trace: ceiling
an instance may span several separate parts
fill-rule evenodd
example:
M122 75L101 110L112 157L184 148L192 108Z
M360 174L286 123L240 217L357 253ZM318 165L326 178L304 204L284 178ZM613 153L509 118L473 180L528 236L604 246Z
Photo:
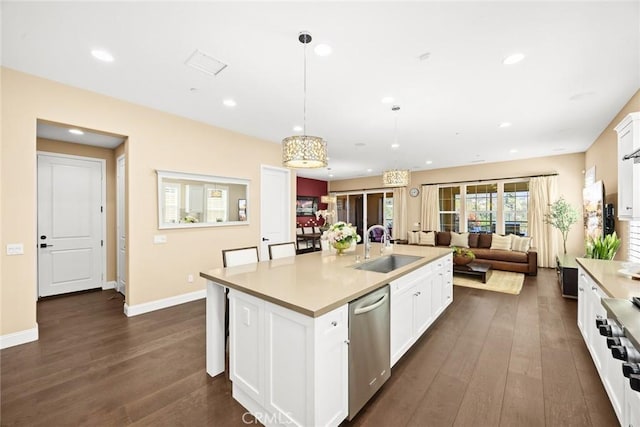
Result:
M299 170L300 176L329 180L381 174L387 168L429 169L585 151L640 86L640 0L624 2L601 1L575 2L419 2L148 2L2 2L2 65L14 69L236 131L279 144L283 138L297 133L292 128L303 123L303 45L298 42L298 32L308 30L314 37L307 53L307 133L327 139L330 159L329 169ZM228 65L216 77L184 65L196 48ZM116 59L108 64L94 59L90 52L95 48L107 49ZM334 53L320 58L312 52L317 43L329 43ZM503 65L503 59L514 52L524 53L525 59L514 65ZM222 104L226 98L238 103L233 108ZM380 102L386 96L394 97L392 105ZM390 110L394 103L402 107L396 114ZM400 148L390 148L395 140Z

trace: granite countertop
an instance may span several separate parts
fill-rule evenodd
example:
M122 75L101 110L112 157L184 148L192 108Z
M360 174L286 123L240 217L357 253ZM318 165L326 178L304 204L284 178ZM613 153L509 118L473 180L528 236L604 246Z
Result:
M609 297L628 300L633 296L640 296L640 280L634 280L627 276L620 274L619 270L623 269L625 263L617 261L610 261L594 259L580 258L575 259L579 265L583 267L586 272L601 288Z
M355 254L359 255L362 263L367 262L363 259L364 245L358 245L355 252L348 252L341 256L326 251L316 252L236 267L214 269L199 273L201 277L285 307L312 317L317 317L358 298L420 267L451 253L449 248L397 245L385 250L383 255L396 254L417 255L423 258L389 273L379 273L351 268L356 263ZM373 243L371 250L371 260L380 257L380 243Z

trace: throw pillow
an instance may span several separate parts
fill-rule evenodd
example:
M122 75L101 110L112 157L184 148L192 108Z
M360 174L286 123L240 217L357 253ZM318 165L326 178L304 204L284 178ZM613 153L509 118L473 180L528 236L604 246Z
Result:
M419 245L435 246L435 232L431 231L427 232L422 231L420 232L419 241Z
M451 232L451 236L450 247L455 247L453 246L464 248L469 248L469 233L461 233Z
M512 242L511 235L503 236L493 233L492 236L492 243L490 249L505 250L510 251Z
M528 252L529 249L531 245L531 238L529 237L522 237L514 235L512 235L512 239L511 248L514 251L522 252L524 253Z
M417 245L419 242L419 233L416 231L412 231L408 232L408 244L413 245Z

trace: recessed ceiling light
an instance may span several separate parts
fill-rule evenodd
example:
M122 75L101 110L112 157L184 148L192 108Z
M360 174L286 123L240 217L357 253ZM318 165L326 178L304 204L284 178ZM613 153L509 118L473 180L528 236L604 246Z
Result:
M482 159L477 159L479 160L474 160L470 162L472 163L481 163L486 161Z
M396 149L400 147L400 144L396 143L392 143L394 144L391 144L391 148L394 149Z
M509 122L502 122L504 123L500 123L499 127L502 128L506 128L511 126L511 123Z
M303 131L303 127L298 125L297 125L293 127L293 131L296 132L301 132Z
M511 148L510 153L516 153L519 151L516 149L512 149Z
M369 172L369 173L373 171L373 169L369 168L368 167L367 172Z
M386 96L381 99L381 101L382 103L387 104L392 103L394 102L394 98L390 96Z
M114 57L108 52L104 50L99 49L95 49L91 51L92 56L97 59L106 62L112 62L114 61Z
M366 144L361 142L360 142L353 144L357 147L361 147L366 146Z
M555 147L557 148L553 148L552 151L559 152L559 151L563 151L566 149L563 147Z
M223 104L228 107L235 107L237 104L235 100L231 99L225 99L224 101L223 99Z
M326 44L319 44L315 46L314 51L318 56L327 56L331 54L332 52L332 47Z
M82 135L85 133L82 130L78 129L69 129L69 133L71 133L77 135Z
M198 88L194 87L190 87L189 91L191 92L195 92L198 91Z
M432 164L434 162L430 160L427 160L425 163L428 165Z
M517 63L521 61L525 58L525 55L521 53L515 53L504 58L503 60L503 64L506 65L512 65Z
M330 177L334 177L334 175L332 174L327 175Z

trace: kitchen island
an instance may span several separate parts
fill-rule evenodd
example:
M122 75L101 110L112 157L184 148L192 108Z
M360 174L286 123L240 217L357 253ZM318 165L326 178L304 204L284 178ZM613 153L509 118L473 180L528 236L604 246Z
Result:
M406 352L453 300L450 249L442 248L397 245L380 253L381 244L372 244L372 260L389 254L419 256L418 260L385 273L355 269L365 263L362 245L353 252L340 256L324 251L235 267L214 269L200 274L207 282L207 373L212 376L224 372L225 348L224 318L225 288L229 288L230 333L229 340L229 375L233 385L233 396L261 422L266 425L288 424L316 426L340 424L348 415L348 303L390 283L391 316L390 358L392 365ZM356 253L362 262L356 263Z

